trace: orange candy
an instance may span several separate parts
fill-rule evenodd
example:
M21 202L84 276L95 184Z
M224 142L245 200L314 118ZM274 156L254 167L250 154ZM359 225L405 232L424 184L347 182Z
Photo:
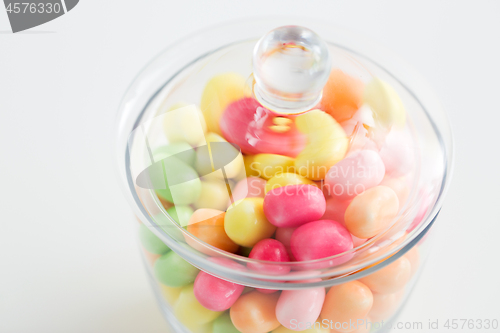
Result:
M234 253L238 250L239 246L228 237L224 229L224 222L225 212L213 209L198 209L193 214L190 219L187 227L187 231L204 242L222 250L229 252ZM193 247L203 252L203 248L190 237L186 237L187 243Z
M380 322L389 318L395 311L400 303L402 298L404 294L404 290L395 293L389 294L381 294L373 293L373 304L372 308L369 313L371 320L376 322Z
M411 262L404 256L403 256L387 266L359 280L371 289L374 293L387 294L396 292L402 289L411 278Z
M340 332L352 332L353 330L351 323L356 323L366 317L372 307L373 301L373 297L372 293L368 287L359 281L352 281L340 285L334 286L327 293L320 316L324 320L329 320L332 330Z
M242 333L265 333L273 330L279 327L280 324L276 317L275 311L280 293L265 294L257 291L252 291L252 292L242 295L233 305L230 310L230 318L235 327Z
M331 73L328 81L323 90L323 96L321 102L321 109L329 114L339 122L340 122L350 119L359 108L361 106L364 86L363 82L348 75L339 69L334 69Z
M419 251L417 246L415 246L407 252L404 256L408 259L411 265L411 273L410 278L414 276L417 271L419 267L420 260L420 256Z
M344 216L347 229L355 236L359 238L365 239L373 237L388 227L398 213L399 205L399 201L395 192L390 188L386 186L375 186L356 196L351 202L347 208Z

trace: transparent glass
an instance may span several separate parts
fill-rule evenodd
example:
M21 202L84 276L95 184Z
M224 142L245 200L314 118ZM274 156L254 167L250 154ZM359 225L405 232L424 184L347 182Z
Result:
M286 332L290 330L302 331L311 326L314 331L353 332L382 331L387 329L409 294L430 251L429 230L436 220L451 175L452 159L452 138L447 119L439 103L420 76L390 53L362 38L339 28L312 21L272 19L232 23L199 32L174 44L149 63L137 76L123 98L118 114L116 148L118 172L125 195L139 223L138 232L145 261L154 289L166 318L173 330L179 332ZM356 242L351 249L329 257L303 261L278 262L249 259L249 248L242 246L233 251L225 251L196 237L186 229L196 204L173 205L149 184L151 177L141 178L146 169L153 170L159 162L153 153L162 150L172 136L165 138L163 125L178 103L200 105L205 85L214 76L223 73L239 73L251 89L254 84L252 73L252 51L259 38L274 28L291 24L301 25L314 30L327 44L335 66L366 84L377 76L392 86L403 102L407 119L404 131L411 136L411 144L405 145L411 169L406 176L407 193L399 203L399 211L388 227L366 240ZM220 304L200 304L200 285L210 292L218 288L237 300L227 309ZM204 173L197 168L198 176L208 179L212 171L222 173L232 194L235 184L247 176L249 169L230 175L226 167L215 170L212 160L212 169ZM189 131L172 130L193 146L197 145L195 136ZM223 210L229 212L236 204L230 195ZM356 143L357 137L354 130L349 139L351 149ZM241 147L243 158L247 158L250 147ZM349 311L348 302L354 302L356 311ZM181 158L190 160L190 153L183 152ZM235 163L231 156L226 164ZM280 238L287 238L283 229ZM188 107L184 113L194 111Z

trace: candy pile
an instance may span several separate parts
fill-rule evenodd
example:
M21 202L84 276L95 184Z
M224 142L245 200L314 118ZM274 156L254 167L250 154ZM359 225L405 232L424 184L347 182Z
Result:
M212 78L206 85L197 115L205 133L190 132L188 125L192 119L178 119L164 123L164 130L170 144L154 152L155 160L170 156L181 156L168 165L188 180L176 192L175 201L170 188L155 191L169 214L183 226L192 237L186 236L186 243L202 252L207 248L200 241L221 250L246 256L262 262L250 262L245 266L224 258L211 258L215 263L236 270L249 270L267 275L284 275L290 272L290 265L267 264L261 261L275 262L306 261L339 255L360 245L390 227L408 196L410 175L413 165L410 136L405 130L405 112L402 102L392 87L382 80L374 79L367 84L335 68L324 90L321 102L314 110L295 116L278 115L263 107L252 97L243 77L234 73L225 73ZM177 319L194 332L228 333L233 332L253 333L301 331L319 332L364 332L370 329L349 325L360 320L376 322L388 319L398 306L403 296L405 286L418 268L419 254L416 248L382 269L358 280L331 287L284 291L248 288L219 278L199 270L172 251L145 226L140 224L140 239L166 300L170 304ZM242 160L235 159L225 167L226 180L213 173L213 159L196 148L203 137L206 143L229 142L238 146L243 154ZM308 270L331 267L350 261L352 253L305 266Z

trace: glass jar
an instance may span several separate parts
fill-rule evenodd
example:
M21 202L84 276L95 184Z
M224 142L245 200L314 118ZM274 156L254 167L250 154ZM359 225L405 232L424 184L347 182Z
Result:
M143 257L162 311L173 332L235 332L252 333L300 331L317 332L381 332L388 329L410 293L430 249L429 231L436 220L450 178L452 162L452 142L450 128L438 101L416 73L392 55L369 41L338 28L312 21L267 19L233 23L205 30L177 42L154 59L139 73L126 93L118 110L116 150L120 182L135 216ZM324 40L312 42L327 47L328 57L291 65L308 67L302 73L316 84L303 84L298 91L294 75L286 76L287 69L262 66L258 59L269 54L265 48L284 36L268 33L273 29L290 23L310 28ZM384 165L383 178L355 193L337 193L339 179L331 181L333 167L338 172L358 164L337 162L365 151L376 152ZM297 162L307 148L317 154L325 136L345 148L340 157L323 171L307 164L301 171ZM327 91L333 85L348 90L357 85L362 91L361 103L349 109L334 107L334 117L328 115ZM373 202L380 202L376 210L382 225L359 227L357 220L372 217ZM307 192L284 208L283 189L299 189ZM309 203L319 191L323 199L320 215ZM286 82L267 77L270 68L276 70ZM328 255L318 255L322 243L329 244ZM330 135L343 132L341 145ZM302 46L296 42L283 44L282 48ZM226 117L229 108L236 113ZM329 102L342 103L341 97Z

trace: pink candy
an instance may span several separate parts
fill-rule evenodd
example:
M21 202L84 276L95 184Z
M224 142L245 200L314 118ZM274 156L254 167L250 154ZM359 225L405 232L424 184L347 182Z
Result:
M325 183L329 190L331 195L343 200L351 199L360 194L366 190L379 184L384 177L385 169L384 164L377 152L370 150L362 150L353 152L332 167L331 167L326 176Z
M289 256L289 258L293 261L295 261L295 258L291 252L290 243L293 232L297 229L295 228L277 228L275 235L275 239L282 243L285 247Z
M233 199L234 202L246 198L259 197L264 198L265 194L265 190L266 180L258 177L248 177L238 182L235 187L232 193ZM232 205L229 201L228 206Z
M326 210L324 214L321 218L323 220L333 220L339 222L343 225L345 225L344 220L344 215L347 208L351 201L352 200L342 200L336 197L332 197L326 201Z
M236 301L244 290L244 286L227 281L221 279L204 272L205 271L200 271L197 276L194 283L194 294L199 303L209 310L216 311L223 311L229 309Z
M254 259L265 261L282 262L289 262L290 260L287 252L285 247L282 243L277 240L273 239L263 239L256 244L253 248L249 255L249 258ZM270 264L256 263L248 263L247 267L253 270L276 275L285 274L290 271L290 267L283 265Z
M264 108L254 98L244 98L230 104L224 112L220 120L220 128L226 140L239 146L243 153L250 154L267 153L296 157L304 148L306 141L306 137L296 129L295 124L292 122L286 131L276 130L276 124L274 119L278 116Z
M269 222L278 227L296 227L308 222L319 219L324 214L326 207L326 202L322 191L316 187L311 185L300 184L298 185L289 185L273 189L267 193L264 199L264 212Z
M333 256L352 249L353 243L351 235L347 229L339 222L331 220L321 220L308 223L296 229L291 238L291 250L293 254L298 261L302 261L313 260ZM349 256L339 257L340 261L336 264L350 260Z
M414 154L416 147L414 147L409 133L392 129L386 137L385 143L380 150L379 154L385 166L387 175L394 177L404 176L412 171L414 163Z
M325 288L320 287L300 290L284 290L281 294L276 307L276 316L278 320L283 326L292 330L300 331L304 329L305 323L315 323L319 316L325 299ZM298 327L298 323L302 323L302 327Z

